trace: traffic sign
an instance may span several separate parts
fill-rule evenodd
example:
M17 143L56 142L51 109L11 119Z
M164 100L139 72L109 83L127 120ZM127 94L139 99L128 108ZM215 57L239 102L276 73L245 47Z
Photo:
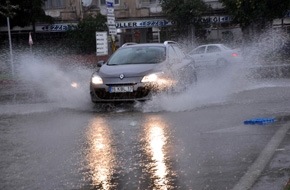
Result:
M113 34L116 35L117 33L117 31L116 26L108 26L109 30L109 34Z
M106 2L107 6L108 7L114 7L114 3L109 1Z
M113 0L106 0L107 8L107 23L109 30L109 34L112 35L116 35L117 33L117 31L115 21L114 8L114 4Z
M113 15L114 17L114 8L107 8L107 15Z
M108 37L107 32L96 32L96 52L97 56L106 55L108 55Z
M115 17L107 16L107 19L108 25L112 25L115 26Z

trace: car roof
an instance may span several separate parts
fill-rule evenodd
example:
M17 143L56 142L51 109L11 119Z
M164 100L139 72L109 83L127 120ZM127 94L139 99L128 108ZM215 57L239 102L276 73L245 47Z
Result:
M166 41L163 43L139 43L129 42L122 45L121 48L132 47L132 46L135 47L140 47L155 46L159 46L164 47L168 45L180 45L177 42L173 41Z
M143 43L139 44L134 44L122 46L122 48L132 47L136 47L137 46L138 47L143 46L141 47L146 46L166 46L164 44L158 43Z
M197 46L198 47L208 46L212 45L219 46L224 46L224 44L219 44L215 43L217 44L205 44Z
M212 46L218 46L224 48L229 48L223 44L219 43L215 43L213 44L205 44L198 46L197 47L192 50L194 50L201 47Z

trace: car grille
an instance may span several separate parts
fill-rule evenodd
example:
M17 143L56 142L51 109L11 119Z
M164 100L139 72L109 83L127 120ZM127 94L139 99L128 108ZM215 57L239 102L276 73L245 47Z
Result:
M111 100L118 99L136 99L143 98L149 95L150 91L151 91L150 88L139 87L137 90L137 91L132 92L120 93L110 93L105 91L105 89L95 89L95 93L100 99L104 99L108 100L113 99Z

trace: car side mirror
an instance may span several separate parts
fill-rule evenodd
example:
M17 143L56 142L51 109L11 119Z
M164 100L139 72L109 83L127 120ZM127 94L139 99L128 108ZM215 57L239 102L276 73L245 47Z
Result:
M97 67L102 67L103 63L104 65L104 60L99 61L97 63Z

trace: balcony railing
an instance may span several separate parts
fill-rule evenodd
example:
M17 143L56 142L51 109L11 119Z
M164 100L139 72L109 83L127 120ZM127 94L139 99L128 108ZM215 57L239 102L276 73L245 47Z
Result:
M140 0L139 7L139 8L146 7L152 7L158 5L156 4L160 4L159 0Z
M64 8L66 7L65 2L65 0L48 0L46 1L45 2L43 8L46 9L53 9Z

